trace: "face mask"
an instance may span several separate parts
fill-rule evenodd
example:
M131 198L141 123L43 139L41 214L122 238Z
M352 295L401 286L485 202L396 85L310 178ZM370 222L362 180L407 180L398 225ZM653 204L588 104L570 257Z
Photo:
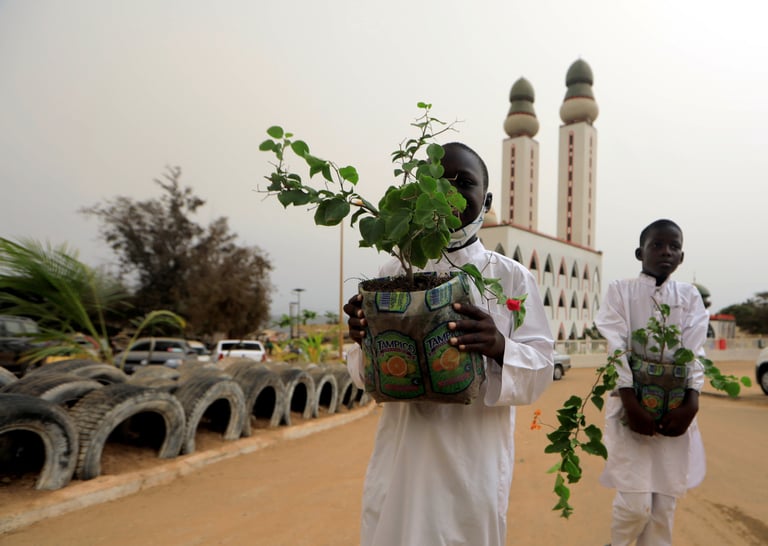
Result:
M449 250L461 248L473 237L474 237L482 226L485 213L485 208L484 206L476 219L465 226L451 233L451 241L448 246Z

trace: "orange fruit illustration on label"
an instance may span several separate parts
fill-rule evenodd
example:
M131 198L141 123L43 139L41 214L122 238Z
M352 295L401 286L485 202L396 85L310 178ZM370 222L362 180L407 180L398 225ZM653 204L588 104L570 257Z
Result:
M450 371L458 368L460 359L460 353L456 348L450 347L443 352L440 358L440 362L442 369Z
M386 375L390 375L390 372L388 366L388 361L382 361L380 364L380 372Z
M652 397L646 397L643 401L645 406L649 408L653 408L655 409L658 405L658 401L656 398Z
M407 364L403 358L399 356L393 356L388 360L386 364L389 374L396 377L404 377L407 373Z
M431 364L432 370L436 372L442 371L444 369L442 364L441 362L441 358L440 358L433 360Z

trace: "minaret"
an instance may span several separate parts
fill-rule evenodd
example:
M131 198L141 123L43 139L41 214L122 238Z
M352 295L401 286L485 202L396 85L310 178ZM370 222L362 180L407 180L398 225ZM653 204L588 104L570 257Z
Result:
M509 137L503 141L502 166L502 194L499 206L501 213L501 221L537 231L538 217L538 177L539 143L532 138L538 133L539 125L533 106L534 92L532 85L524 78L520 78L513 85L510 92L510 108L504 124L505 131Z
M557 238L589 248L595 248L595 219L597 132L593 125L598 115L598 107L592 91L593 75L590 66L580 58L570 66L566 76L567 91L560 109L560 116L564 124L560 128L559 141L558 194L558 207Z

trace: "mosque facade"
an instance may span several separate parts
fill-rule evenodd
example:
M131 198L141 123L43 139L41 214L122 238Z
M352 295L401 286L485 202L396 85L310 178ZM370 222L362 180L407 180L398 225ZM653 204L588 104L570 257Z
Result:
M595 249L597 149L597 132L594 124L599 112L592 89L593 75L588 63L580 59L572 64L566 74L566 93L560 109L561 125L559 131L557 198L557 235L542 234L538 229L539 179L539 143L534 139L540 126L534 111L534 87L524 78L517 79L510 91L510 107L503 127L507 135L502 144L502 197L486 216L479 236L486 247L512 258L526 266L536 278L554 338L559 341L585 338L588 334L600 305L602 289L602 252Z

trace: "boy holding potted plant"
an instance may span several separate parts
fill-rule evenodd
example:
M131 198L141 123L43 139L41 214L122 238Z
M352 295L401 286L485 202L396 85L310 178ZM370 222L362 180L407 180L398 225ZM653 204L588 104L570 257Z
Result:
M703 480L705 469L703 445L696 421L699 393L704 383L704 367L700 361L704 354L708 317L699 292L693 285L670 280L670 276L683 261L683 235L679 226L670 220L662 219L649 224L641 233L635 256L643 264L639 278L616 281L610 283L596 320L596 326L607 341L609 354L621 351L616 391L607 399L605 441L608 453L605 469L600 478L602 484L617 490L613 503L611 533L611 545L663 546L671 544L676 499ZM639 337L632 332L643 331L652 316L664 327L655 331L673 332L680 335ZM681 366L674 364L684 350L692 351L691 360Z
M476 235L491 204L486 166L478 154L461 142L444 145L443 174L468 202L461 215L461 225L452 235L446 258L430 260L422 270L443 273L471 262L488 278L499 278L510 307L491 299L481 305L453 304L463 318L449 323L449 329L458 333L449 342L459 350L483 354L485 378L478 397L469 404L445 404L430 402L386 402L383 406L374 449L366 476L362 506L361 545L373 546L441 544L504 545L506 533L506 517L514 458L514 406L533 403L553 380L553 340L533 274L514 260L485 249ZM347 365L355 383L363 389L365 381L361 348L367 328L359 294L345 304L350 336L358 345L350 352ZM392 276L402 273L401 263L394 259L381 268L379 276ZM526 318L521 326L513 314L520 309L513 304L525 298ZM475 302L484 301L476 294Z

